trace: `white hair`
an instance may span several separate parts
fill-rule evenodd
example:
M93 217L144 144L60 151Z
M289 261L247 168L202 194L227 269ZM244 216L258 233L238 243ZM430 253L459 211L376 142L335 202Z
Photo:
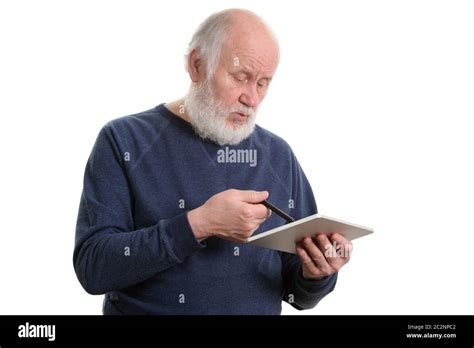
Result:
M187 72L190 53L195 49L197 49L201 58L206 65L207 79L211 78L214 72L220 57L222 47L227 38L233 23L233 14L234 10L230 9L214 13L207 18L201 23L192 37L185 55L185 67ZM278 42L275 34L271 28L264 20L257 16L256 16L259 20L266 28L274 40L278 45ZM240 11L255 15L255 14L250 11L242 9L238 9Z

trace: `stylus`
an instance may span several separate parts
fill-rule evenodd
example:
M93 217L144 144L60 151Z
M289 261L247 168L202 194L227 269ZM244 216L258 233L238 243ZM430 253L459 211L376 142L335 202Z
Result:
M259 203L263 205L271 210L281 217L285 219L288 223L294 222L295 220L295 219L287 214L283 211L266 200L263 201Z

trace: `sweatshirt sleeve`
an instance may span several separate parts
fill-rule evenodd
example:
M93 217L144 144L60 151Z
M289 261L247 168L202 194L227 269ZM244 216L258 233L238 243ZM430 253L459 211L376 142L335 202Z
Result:
M134 229L133 210L133 196L115 137L107 124L99 134L86 166L84 181L77 220L73 261L75 271L80 283L87 292L93 294L101 294L133 285L141 282L172 266L182 262L190 254L205 247L205 242L197 242L187 219L187 212L171 218L157 221L155 225L140 229Z
M283 299L294 307L300 310L314 308L319 302L319 301L332 291L335 287L337 279L337 273L319 280L307 280L303 278L301 264L298 255L284 252L281 252L282 264L282 274L285 290ZM292 192L294 203L294 209L293 215L296 220L318 213L317 207L311 187L304 173L295 156L293 154L292 163Z

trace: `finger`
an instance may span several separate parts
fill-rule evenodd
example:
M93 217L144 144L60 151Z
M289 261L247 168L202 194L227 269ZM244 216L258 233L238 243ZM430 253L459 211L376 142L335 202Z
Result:
M348 240L342 235L338 233L332 233L330 236L331 239L335 241L339 244L349 244L352 243Z
M262 222L269 218L271 216L272 212L270 209L267 209L267 215L264 217L258 220L261 220Z
M267 209L268 213L267 214L267 218L269 218L272 214L272 210L271 209Z
M248 237L247 238L251 236L259 229L261 225L265 220L251 220L253 221L249 224L247 229L243 231L243 234Z
M332 239L330 240L327 235L321 234L317 236L317 241L321 248L325 249L325 256L328 262L332 266L337 270L347 262L342 256L342 249L341 251L342 246Z
M250 203L254 203L255 204L267 199L269 195L269 191L263 191L243 190L239 190L241 200L244 202Z
M260 225L261 224L256 224L254 228L251 230L249 238L251 236L259 229Z
M304 237L302 245L304 249L308 254L311 258L317 267L323 272L327 273L331 273L332 269L332 268L328 263L325 257L322 252L313 241L310 237Z
M343 236L340 234L335 233L330 236L331 240L337 244L337 250L338 256L345 260L347 262L350 258L352 251L353 247L352 243Z
M318 234L316 237L316 242L319 247L319 249L323 252L327 262L333 270L337 271L347 262L339 257L339 253L337 251L335 246L331 242L325 234Z
M299 256L302 267L306 268L307 272L315 276L321 276L322 272L318 269L311 258L305 250L298 244L296 244L296 251L298 256Z
M271 212L268 208L261 204L251 204L254 218L257 219L265 219L269 217L270 216L269 211Z
M258 226L259 226L265 222L267 218L262 218L264 219L257 219L253 220L253 224L254 223Z
M330 258L334 258L337 257L336 249L334 247L331 243L331 241L327 238L328 237L324 234L321 233L316 235L316 243L317 245L324 255L325 258L329 261Z

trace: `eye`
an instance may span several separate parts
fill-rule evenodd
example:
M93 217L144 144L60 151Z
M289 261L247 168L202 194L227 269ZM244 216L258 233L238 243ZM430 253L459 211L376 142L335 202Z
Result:
M266 79L263 79L259 81L258 84L259 87L268 87L269 83L270 82Z
M235 74L233 75L235 79L236 80L240 82L243 82L247 80L245 79L247 79L245 74L244 74L238 73L240 74Z

